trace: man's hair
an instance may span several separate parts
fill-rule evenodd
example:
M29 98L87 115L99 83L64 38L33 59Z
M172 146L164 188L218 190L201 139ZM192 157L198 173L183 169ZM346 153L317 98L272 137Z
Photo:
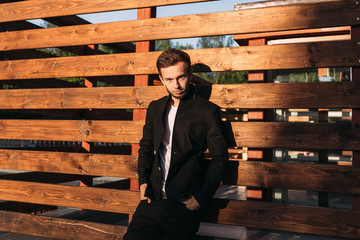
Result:
M161 76L161 72L160 69L172 66L178 63L179 62L185 62L187 70L187 74L191 72L191 63L190 56L185 52L180 50L174 49L169 49L165 51L158 57L156 64L159 73Z

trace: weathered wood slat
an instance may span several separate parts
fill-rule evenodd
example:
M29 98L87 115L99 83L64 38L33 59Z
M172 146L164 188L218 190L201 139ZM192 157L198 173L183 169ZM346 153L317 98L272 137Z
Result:
M99 154L85 153L69 153L61 152L39 151L13 150L0 149L0 169L8 169L32 171L39 171L57 173L89 175L100 176L132 178L137 178L137 161L136 156L124 155Z
M0 51L19 49L39 48L107 43L139 41L155 40L160 39L171 39L204 36L237 34L263 32L290 30L309 28L314 28L348 26L358 24L357 18L360 14L360 10L354 1L346 0L341 1L327 2L305 4L225 12L168 17L130 21L74 26L15 32L5 32L0 34ZM337 17L333 17L335 13Z
M107 224L103 224L83 221L65 219L42 216L4 211L0 211L0 230L3 231L48 238L54 239L73 240L86 239L90 240L107 239L122 239L126 231L126 227Z
M143 122L123 121L103 121L59 120L0 120L0 138L5 139L41 140L68 141L104 142L138 143L142 135L142 128Z
M360 190L358 189L360 178L359 169L340 166L297 164L274 163L252 162L240 162L238 174L238 185L257 187L274 187L288 189L295 189L321 191L358 194ZM50 172L74 174L137 178L136 169L137 165L136 158L132 156L97 154L67 153L33 151L11 150L0 150L0 168L21 170Z
M360 150L360 129L356 126L349 124L331 124L323 123L319 124L303 123L283 123L261 122L232 122L233 137L232 133L227 136L230 142L236 142L238 147L270 148L311 149L331 149L354 150ZM0 120L0 139L42 140L69 141L106 142L115 142L138 143L142 135L142 131L143 121L99 121L59 120Z
M151 101L162 96L166 95L166 91L164 87L106 87L102 88L95 88L41 89L29 89L7 90L0 90L0 108L5 109L90 109L121 109L142 108L146 108Z
M256 8L272 7L275 6L290 5L299 4L319 2L331 2L335 0L267 0L269 1L255 2L251 2L235 4L235 10L247 9Z
M186 50L192 58L195 72L203 71L207 72L216 71L258 70L277 69L289 69L304 68L323 67L360 66L358 58L360 47L356 41L340 41L332 42L292 44L236 47L228 48ZM148 53L134 53L88 56L53 58L26 60L0 61L0 80L15 79L20 79L43 78L104 76L118 75L157 74L155 63L157 58L162 52L152 52Z
M47 0L33 0L30 2L24 1L20 2L3 4L0 9L0 22L23 20L40 18L44 18L68 15L73 15L90 13L111 11L133 9L148 7L162 6L167 5L199 2L210 1L208 0L152 0L132 1L124 0L110 1L94 0L90 2L85 0L74 0L70 1L54 0L49 1Z
M292 38L297 37L307 37L320 36L337 35L341 35L350 34L350 26L346 26L342 27L333 27L329 28L311 29L305 29L288 31L272 32L267 32L248 34L233 35L235 41L239 41L243 40L261 38L266 38L267 40L274 39Z
M360 235L359 231L360 227L360 211L352 210L334 209L314 207L288 205L262 202L232 201L221 201L211 206L215 209L221 208L217 214L205 216L204 220L223 224L238 225L248 227L286 231L297 232L301 233L314 234L347 238L359 239ZM212 211L209 207L208 212Z
M360 131L359 127L354 127L350 124L333 124L321 123L317 124L307 123L288 123L254 122L233 122L232 125L234 136L237 146L242 147L267 148L278 148L301 149L332 149L355 150L360 149Z
M360 83L352 82L334 82L330 83L283 83L279 84L267 83L260 83L255 85L245 84L232 84L224 85L218 84L210 86L197 86L196 90L200 96L209 96L211 91L210 101L211 101L223 108L260 109L285 108L360 108ZM161 86L148 86L144 87L116 87L94 88L76 88L54 89L22 89L0 90L0 109L126 109L147 108L150 102L167 94L165 88Z
M139 193L126 190L104 189L100 188L68 186L51 184L26 182L7 180L0 180L0 193L1 195L0 200L16 201L39 204L44 204L58 206L70 207L84 209L112 212L130 214L132 215L140 199Z
M238 174L238 184L243 186L290 189L307 190L333 192L353 194L360 194L360 168L343 166L331 165L296 164L282 163L252 162L245 162L243 161L239 163Z

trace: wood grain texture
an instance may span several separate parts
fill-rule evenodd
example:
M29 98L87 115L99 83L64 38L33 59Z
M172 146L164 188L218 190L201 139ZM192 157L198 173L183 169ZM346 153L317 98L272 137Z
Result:
M68 15L73 15L90 13L112 11L132 9L178 4L199 2L210 1L208 0L145 0L139 1L117 0L106 1L100 0L87 1L85 0L73 0L69 1L55 0L33 0L30 2L24 1L12 3L2 4L0 11L0 22L23 20L40 18L44 18Z
M122 143L138 143L142 135L142 128L143 122L123 121L106 121L64 120L0 120L0 138L3 139L44 140L67 141L105 142Z
M303 37L322 36L335 35L346 34L350 34L350 26L346 26L342 27L334 27L328 28L310 29L292 30L288 31L272 32L263 32L259 33L247 34L234 35L233 37L235 41L244 40L250 39L265 38L268 40L277 39L291 38L298 37Z
M322 123L318 124L304 123L283 123L261 122L231 122L232 132L229 132L227 137L231 143L234 139L238 147L271 148L312 149L360 150L360 130L358 126L354 126L350 124L332 124ZM89 121L67 120L0 120L0 139L42 140L69 141L103 142L138 143L142 136L142 131L143 121Z
M339 209L333 209L314 207L289 205L260 202L227 200L222 200L209 205L214 209L220 209L217 214L208 214L202 220L226 224L264 229L268 229L320 235L331 236L346 238L359 239L360 235L359 231L360 227L360 211L356 211ZM212 210L208 208L208 213Z
M210 101L211 101L223 108L259 109L264 108L268 109L277 108L360 108L360 83L354 82L334 82L330 83L284 83L278 84L274 83L244 84L218 84L210 86L200 86L194 87L200 96L210 95ZM22 89L0 90L0 109L93 109L130 109L147 108L150 102L167 94L166 89L162 86L146 86L141 87L115 87L93 88L71 88L49 89Z
M151 101L166 95L167 93L165 88L161 86L162 87L130 87L78 88L44 89L29 89L7 90L0 90L0 108L3 109L91 109L121 109L146 108Z
M360 138L360 130L358 126L353 126L350 124L336 124L318 123L320 124L304 123L254 122L233 122L232 127L236 143L238 147L271 148L307 149L327 149L332 150L336 149L351 150L359 150L360 146L359 142Z
M73 240L85 239L90 240L108 239L117 240L121 240L126 231L126 227L107 224L103 224L90 222L49 217L30 214L17 213L6 211L0 211L0 230L3 231L48 238L54 239Z
M332 83L260 83L255 85L245 84L218 84L210 86L197 86L196 89L199 95L209 95L211 92L210 101L211 101L223 108L235 108L254 109L265 108L269 109L274 108L360 108L360 83L352 82ZM71 88L49 89L22 89L0 90L0 109L112 109L128 109L147 108L150 102L168 94L163 86L149 86L147 87L117 87L95 88Z
M110 43L185 38L192 37L222 35L277 31L291 30L311 28L334 27L355 25L358 24L356 19L360 14L360 10L354 1L348 0L340 1L316 3L286 6L223 12L148 19L129 21L73 26L14 32L5 32L0 34L0 51L5 51L19 49L40 48L66 46ZM335 13L337 17L333 17Z
M56 173L75 174L100 176L132 178L137 178L137 157L128 155L95 154L91 153L71 153L61 152L39 151L13 150L0 149L0 169L8 169Z
M302 164L278 163L256 162L248 162L240 161L238 169L238 185L245 186L271 188L293 189L319 191L334 192L352 194L360 194L359 184L360 186L360 168L334 165Z
M224 48L204 49L186 50L191 57L194 70L196 72L255 70L288 69L304 68L327 67L360 66L358 56L360 51L360 47L357 41L350 41L346 41L311 43L305 43L259 46L251 46ZM0 80L17 79L46 78L73 77L82 76L80 77L123 75L154 74L158 74L155 64L157 59L161 52L151 52L149 53L131 53L87 56L22 60L0 61Z
M212 87L210 100L223 108L265 109L280 108L322 108L324 105L324 108L344 108L348 105L356 104L357 105L360 100L360 85L356 83L345 82L341 83L280 83L282 84L274 83L240 84L234 85L213 85ZM206 87L198 87L199 92L206 90Z
M134 192L126 190L105 189L99 188L70 186L50 184L26 182L7 180L0 180L0 192L2 200L15 201L38 204L43 204L84 209L113 212L128 214L133 214L134 211L140 199L138 192Z
M248 39L266 38L268 45L274 44L278 44L302 42L314 42L333 41L350 39L350 26L343 27L333 27L329 28L309 29L295 30L275 32L267 32L244 34L233 35L234 40L241 46L248 45L247 43Z
M251 2L235 4L235 10L247 9L256 8L260 8L278 6L287 5L302 4L306 3L325 2L332 2L337 0L268 0L270 1L256 2Z

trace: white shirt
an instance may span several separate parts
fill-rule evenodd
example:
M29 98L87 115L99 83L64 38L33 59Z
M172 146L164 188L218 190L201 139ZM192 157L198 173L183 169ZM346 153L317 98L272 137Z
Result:
M167 116L165 119L165 129L164 136L162 140L162 145L159 152L160 154L160 161L162 172L162 191L165 192L165 186L169 170L171 159L172 141L174 124L177 111L178 107L174 107L171 103L167 110Z

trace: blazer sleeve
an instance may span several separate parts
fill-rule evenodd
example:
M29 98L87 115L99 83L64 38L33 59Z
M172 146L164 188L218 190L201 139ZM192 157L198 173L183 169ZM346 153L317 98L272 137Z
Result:
M153 106L153 102L151 102L148 108L146 115L146 119L145 124L143 128L143 136L139 144L140 145L138 162L139 186L145 183L149 183L149 178L151 174L151 171L154 159L153 135L153 125L152 121L151 110Z
M221 182L223 175L224 164L228 159L228 149L227 144L224 137L221 125L220 110L218 107L212 112L212 116L210 118L207 135L207 142L210 155L211 159L205 178L204 184L200 188L200 189L193 194L195 198L202 207L204 205L212 198Z

